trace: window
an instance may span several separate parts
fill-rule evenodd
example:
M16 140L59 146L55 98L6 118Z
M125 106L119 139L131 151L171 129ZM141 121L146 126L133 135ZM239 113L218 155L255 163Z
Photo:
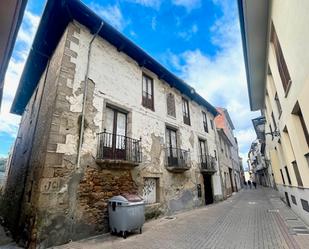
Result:
M285 170L289 184L291 185L291 181L289 173L287 166L283 167L285 168Z
M217 152L218 151L214 150L214 154L216 161L217 159Z
M205 112L202 112L203 119L203 123L204 131L208 133L208 129L207 116Z
M304 135L306 141L309 148L309 135L307 127L301 110L298 101L293 109L292 114L297 115L299 119Z
M281 175L282 179L284 185L285 183L284 176L281 168L280 170Z
M308 167L309 165L309 153L307 153L304 155L307 161Z
M275 30L274 24L272 22L271 35L271 42L272 42L274 46L277 63L278 68L282 83L285 93L287 94L289 90L291 83L291 79L289 73L283 54L280 43Z
M183 98L182 97L182 101L183 115L183 120L185 124L190 125L190 118L189 103L187 99Z
M177 131L174 129L167 127L166 130L166 143L167 149L168 165L176 165L178 164L178 160L177 153L178 153L177 146Z
M214 128L214 124L212 119L210 119L210 123L212 131Z
M274 116L273 112L272 111L271 115L274 127L275 132L277 130L277 126Z
M276 103L279 115L279 119L282 113L282 109L278 96L277 92L275 95L275 99L274 97Z
M144 178L143 195L143 199L144 199L146 204L150 204L154 203L159 202L159 178L147 177L148 178Z
M105 128L105 136L103 148L103 153L106 158L125 159L126 149L126 131L127 117L126 113L124 113L116 109L111 107L106 107L106 114L105 119L106 117Z
M144 74L143 73L142 92L142 104L143 106L152 110L154 110L154 104L153 87L153 79L148 76Z
M204 140L200 139L199 142L200 155L201 163L202 164L206 165L207 161L207 142Z
M303 184L299 171L298 166L296 161L293 161L292 163L296 178L298 185L299 186L303 186Z
M174 94L170 93L168 93L167 96L167 113L169 116L176 117L175 99L175 98Z

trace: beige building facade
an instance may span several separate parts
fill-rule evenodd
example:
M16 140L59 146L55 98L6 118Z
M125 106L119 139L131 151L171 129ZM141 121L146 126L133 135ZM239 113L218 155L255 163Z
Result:
M276 187L279 191L286 204L309 224L309 136L308 132L309 124L309 101L308 97L309 87L309 75L308 71L309 55L308 51L309 37L308 27L309 19L308 13L309 2L305 0L294 1L284 0L262 1L240 0L239 4L242 33L251 108L253 110L261 110L263 123L258 124L257 130L264 134L265 148L265 157L270 160Z

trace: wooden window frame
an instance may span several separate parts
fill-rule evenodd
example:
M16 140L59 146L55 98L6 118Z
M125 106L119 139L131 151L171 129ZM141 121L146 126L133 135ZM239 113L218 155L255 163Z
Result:
M207 116L206 112L202 111L203 121L203 123L204 131L208 133L209 132L208 127Z
M154 110L154 82L153 78L144 73L142 75L142 105L146 108L151 109L153 112ZM144 89L144 84L145 82L146 89ZM150 87L149 89L149 85L150 83ZM149 92L150 89L150 94ZM149 97L150 95L150 99Z
M175 95L172 93L167 93L166 97L167 113L168 116L176 118L176 104ZM173 109L174 113L170 113L169 110L169 103L168 99L172 96L173 96Z
M190 117L190 113L189 102L186 98L182 98L182 102L183 118L183 122L188 125L191 125Z

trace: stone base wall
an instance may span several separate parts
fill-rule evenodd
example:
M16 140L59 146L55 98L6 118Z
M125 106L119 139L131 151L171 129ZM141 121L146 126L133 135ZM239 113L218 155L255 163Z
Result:
M133 181L130 169L120 169L118 170L102 169L99 166L95 167L87 167L79 186L78 195L78 219L92 227L93 232L96 233L108 232L108 201L111 197L125 193L137 194L137 187L134 181Z

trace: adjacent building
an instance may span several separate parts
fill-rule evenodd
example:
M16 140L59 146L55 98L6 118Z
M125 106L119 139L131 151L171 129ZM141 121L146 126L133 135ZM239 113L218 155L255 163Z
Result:
M128 193L142 195L146 202L146 216L150 218L212 203L223 198L217 148L217 133L214 121L219 112L192 88L161 65L137 46L104 21L79 1L67 0L63 1L48 1L47 3L10 112L22 115L20 127L11 157L5 191L7 209L5 217L15 237L19 236L33 246L46 247L63 243L108 231L108 216L107 211L108 199L115 195ZM226 189L230 189L229 194L239 188L233 169L234 161L227 165L230 182ZM234 144L235 140L225 135L226 143ZM233 158L232 152L226 147L229 158Z
M233 132L234 126L228 112L226 108L217 107L217 111L221 114L215 117L215 123L217 128L218 136L218 155L221 173L222 180L222 184L224 189L224 197L230 196L233 192L237 192L241 188L240 179L240 167L239 160L238 145L237 140L234 136Z
M15 43L18 31L21 24L24 12L28 0L2 0L0 3L0 35L1 33L0 40L0 109L1 107L3 92L5 73L7 69Z
M309 37L308 27L309 19L308 13L309 2L305 0L294 1L284 0L275 0L271 1L265 0L258 1L250 0L238 0L242 35L251 110L261 110L262 115L255 123L258 137L265 145L265 160L269 160L274 176L275 184L286 204L309 224L309 135L308 131L309 123L309 107L308 96L309 88L308 73L309 55L308 51Z

